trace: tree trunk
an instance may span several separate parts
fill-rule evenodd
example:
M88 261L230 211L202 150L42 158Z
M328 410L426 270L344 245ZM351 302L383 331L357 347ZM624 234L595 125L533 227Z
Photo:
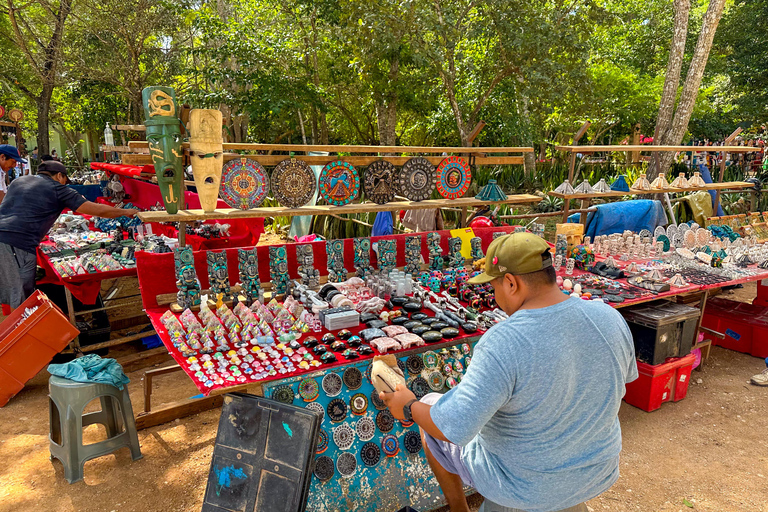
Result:
M722 16L726 0L711 0L702 22L702 26L678 104L670 127L661 139L660 144L667 145L680 145L686 132L697 97L717 27ZM658 173L668 171L674 159L674 153L665 152L660 154L657 160L659 164L657 173L648 173L649 180L653 180Z
M50 105L53 89L53 84L43 84L42 90L37 102L37 123L38 127L37 134L38 155L46 155L50 154L49 121Z
M534 145L531 135L532 132L530 119L529 100L525 94L520 94L521 116L525 123L527 132L526 137L526 144ZM524 176L529 177L535 173L535 165L536 161L534 153L530 152L531 153L524 153Z

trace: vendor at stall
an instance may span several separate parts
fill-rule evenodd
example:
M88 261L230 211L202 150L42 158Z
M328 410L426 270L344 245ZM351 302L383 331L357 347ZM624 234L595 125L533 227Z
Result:
M108 218L116 218L122 216L134 217L138 211L134 209L121 209L88 201L80 194L65 184L69 181L66 168L62 163L51 160L42 162L38 167L38 174L19 177L12 182L0 207L0 304L8 304L15 309L34 291L36 264L36 249L63 210L68 208L78 213ZM4 162L0 153L0 165Z
M478 284L491 282L499 307L511 317L488 330L478 342L462 382L445 394L430 393L419 402L408 388L399 385L395 392L380 395L396 418L415 421L421 429L426 456L452 512L469 512L462 485L472 486L489 501L530 512L587 511L586 502L610 488L618 480L621 433L617 414L627 384L638 377L631 333L621 315L607 304L567 297L558 287L547 242L527 232L498 237L488 248L484 272L468 282Z
M7 186L9 171L15 167L16 167L17 163L27 163L20 155L16 147L8 144L0 144L0 202L1 204L7 192Z

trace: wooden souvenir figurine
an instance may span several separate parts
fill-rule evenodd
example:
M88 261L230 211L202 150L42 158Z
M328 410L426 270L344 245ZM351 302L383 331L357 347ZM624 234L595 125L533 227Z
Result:
M225 251L216 252L212 251L207 252L208 273L210 292L212 296L217 297L221 294L224 301L232 300L232 297L228 274L227 259Z
M175 214L181 209L186 208L182 188L183 183L182 140L178 115L178 106L173 88L167 87L153 86L143 89L142 96L145 116L146 136L158 183L166 211L170 214Z
M192 109L190 113L189 123L190 137L190 160L195 183L203 212L213 212L216 208L218 198L222 172L223 158L222 114L219 110L210 109Z
M238 265L240 281L242 292L250 303L259 299L261 290L258 269L258 261L257 250L255 249L238 249Z
M176 283L178 291L176 308L172 307L175 312L180 312L187 308L191 308L200 304L200 295L201 289L194 265L193 253L191 247L186 246L174 248L174 260L177 279Z

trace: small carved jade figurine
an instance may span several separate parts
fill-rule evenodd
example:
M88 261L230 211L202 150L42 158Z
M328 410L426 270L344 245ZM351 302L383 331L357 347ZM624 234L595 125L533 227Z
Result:
M200 304L200 297L201 289L194 265L193 253L191 247L186 246L174 248L174 256L175 268L177 279L177 303L182 310L196 306Z
M206 255L207 259L209 284L211 295L217 297L221 294L224 301L230 300L232 297L229 281L227 259L225 251L216 252L212 251L208 251Z
M242 292L247 298L250 303L259 299L260 285L260 281L258 271L258 261L257 249L238 249L238 265L240 281Z

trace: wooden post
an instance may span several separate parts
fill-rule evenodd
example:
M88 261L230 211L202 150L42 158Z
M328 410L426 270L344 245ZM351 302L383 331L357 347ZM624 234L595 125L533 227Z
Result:
M64 286L67 311L70 322L73 326L76 326L76 317L74 309L72 296L70 290ZM69 347L74 353L78 353L80 351L79 336L69 343Z
M467 207L462 207L461 209L458 228L462 228L466 227L467 215Z
M640 145L639 135L640 137L640 123L636 123L633 127L633 130L630 143L632 145ZM640 151L633 151L628 153L629 161L630 164L634 164L639 163Z
M179 246L183 248L186 244L185 240L186 230L186 222L179 222L178 236Z
M721 155L720 169L718 181L721 184L724 180L724 175L726 164L725 165L726 156L726 152L722 150ZM730 135L726 138L724 142L724 146L730 146L732 142L743 130L740 126ZM713 216L717 216L717 214L720 204L720 197L721 193L719 189L716 192L713 210Z

